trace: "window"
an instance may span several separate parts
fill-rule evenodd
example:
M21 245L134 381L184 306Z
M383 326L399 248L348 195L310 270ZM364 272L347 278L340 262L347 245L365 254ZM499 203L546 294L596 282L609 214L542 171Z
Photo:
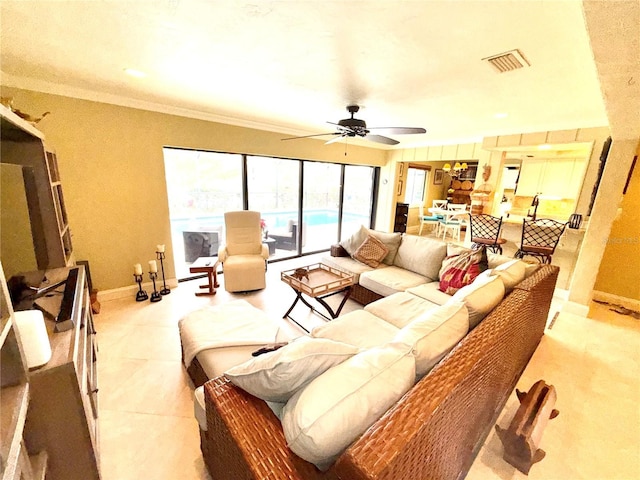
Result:
M412 205L420 204L424 202L425 186L428 175L428 171L429 170L409 167L407 170L407 175L405 199L405 203Z
M270 261L327 250L342 237L348 236L361 225L370 226L374 215L378 169L370 166L354 166L324 162L168 148L164 148L165 168L174 258L177 278L184 279L190 276L189 267L198 257L207 256L216 257L219 244L224 243L224 212L245 209L260 211L264 221L263 242L269 247Z

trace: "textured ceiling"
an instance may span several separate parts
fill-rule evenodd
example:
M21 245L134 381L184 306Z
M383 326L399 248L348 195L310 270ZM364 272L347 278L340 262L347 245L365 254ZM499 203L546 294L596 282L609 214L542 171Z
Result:
M188 1L182 0L134 1L0 1L0 58L4 84L117 103L161 109L181 108L186 114L292 134L311 134L334 131L326 122L348 117L344 106L355 103L363 107L357 117L366 120L369 126L402 126L427 128L425 135L397 136L401 147L476 140L492 135L608 125L581 1L472 1ZM532 66L499 74L482 58L519 48ZM126 67L147 73L141 80L123 74ZM507 113L507 118L495 118L496 113Z

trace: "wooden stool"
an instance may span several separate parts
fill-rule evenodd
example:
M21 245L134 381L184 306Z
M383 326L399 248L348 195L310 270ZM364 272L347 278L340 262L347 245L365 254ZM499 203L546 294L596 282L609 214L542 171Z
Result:
M207 290L203 292L197 292L195 295L199 296L214 295L216 292L215 288L219 287L217 279L217 267L219 262L216 257L200 257L190 266L189 271L192 273L207 273L208 283L199 286L199 288L203 288Z

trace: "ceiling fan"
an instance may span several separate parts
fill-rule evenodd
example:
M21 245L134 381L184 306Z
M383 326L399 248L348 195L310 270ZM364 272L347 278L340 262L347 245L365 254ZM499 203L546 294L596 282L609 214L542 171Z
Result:
M333 143L345 137L354 137L358 136L374 142L390 145L395 145L399 143L397 140L380 135L370 134L370 130L375 130L390 134L417 134L426 133L425 128L399 127L367 127L366 122L363 120L354 118L354 114L358 112L360 108L358 105L348 105L346 110L351 114L351 118L343 119L337 123L331 122L326 122L336 126L336 132L318 134L303 136L284 138L281 140L287 140L325 136L330 135L335 137L324 143L327 144Z

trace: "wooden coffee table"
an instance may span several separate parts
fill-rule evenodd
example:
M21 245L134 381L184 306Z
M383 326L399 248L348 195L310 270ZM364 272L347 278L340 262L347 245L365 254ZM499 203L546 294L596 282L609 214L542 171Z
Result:
M290 314L297 302L301 301L315 313L328 320L336 319L340 313L350 295L354 280L354 276L334 268L320 263L311 265L298 269L294 269L281 272L281 280L289 285L296 293L295 299L283 318L289 318L305 330L305 328L292 318ZM335 311L326 303L325 298L344 292L345 296ZM303 295L312 298L325 308L329 316L317 310ZM298 275L304 271L305 275Z
M214 295L216 292L215 288L219 287L217 280L217 275L218 257L198 257L189 268L190 273L207 273L208 283L198 287L206 289L205 291L196 293L195 296Z

